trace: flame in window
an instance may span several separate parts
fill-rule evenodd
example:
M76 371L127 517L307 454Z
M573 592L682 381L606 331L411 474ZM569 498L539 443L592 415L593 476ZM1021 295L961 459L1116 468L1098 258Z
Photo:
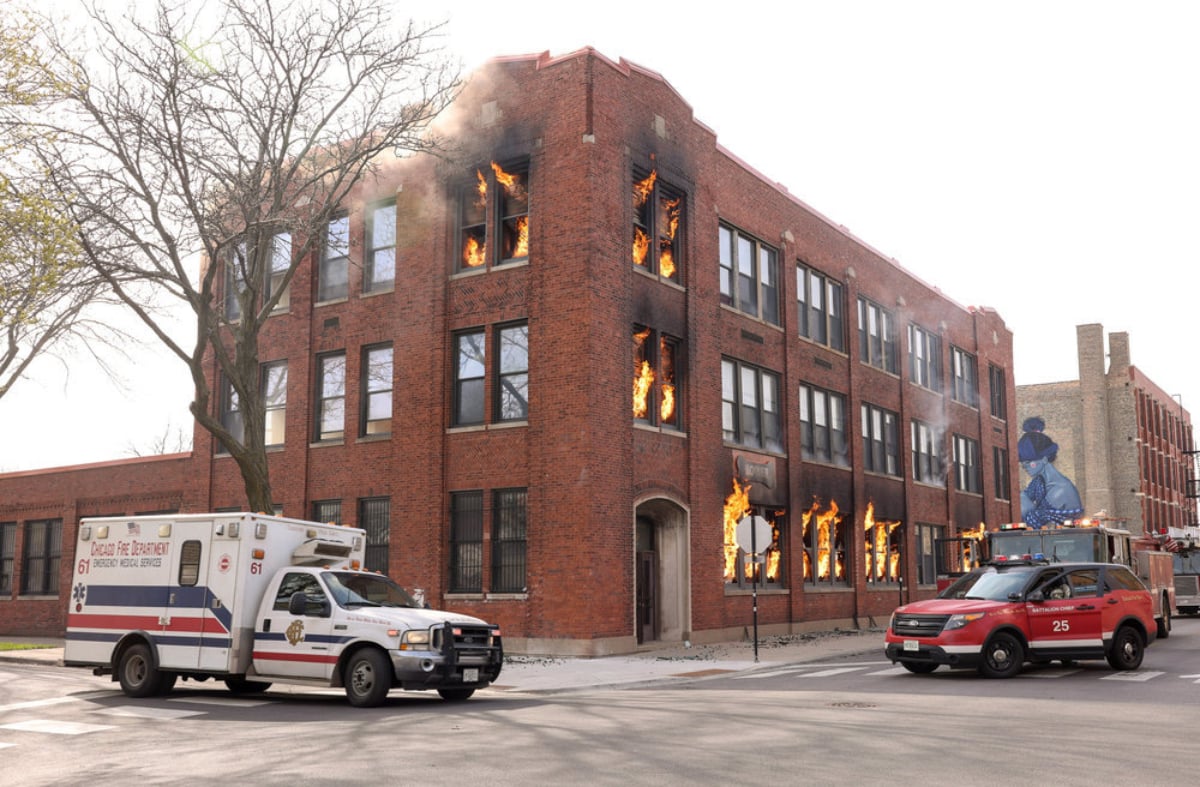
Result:
M491 164L497 183L505 190L506 194L514 199L523 200L526 198L526 194L525 189L518 175L514 175L506 172L494 160ZM482 181L482 175L480 177Z
M674 363L675 359L674 348L665 338L660 338L661 378L660 387L661 396L660 407L660 419L663 424L674 424L675 416L675 393L676 389L675 382Z
M634 418L644 419L648 412L648 401L654 378L654 372L650 363L645 357L645 344L651 329L647 328L633 335L634 345L633 413Z
M810 548L814 546L811 527L815 527L815 568L812 564L813 557L805 550L804 568L805 580L828 580L832 578L841 579L845 577L844 558L839 554L835 555L835 545L833 539L837 526L842 520L837 503L831 500L827 509L821 512L819 500L814 500L812 506L802 514L802 526L804 530L804 541Z
M634 227L633 254L633 262L637 265L645 267L650 243L649 237L641 228Z
M896 580L899 576L899 545L890 545L890 535L902 524L897 520L875 520L874 503L869 502L864 516L865 538L865 564L868 581Z
M985 525L982 521L977 529L962 531L959 536L964 540L960 542L962 551L961 556L961 570L966 573L977 566L980 560L978 545L983 542L985 530Z
M739 549L736 540L736 528L739 521L750 513L749 492L752 485L748 484L743 488L735 477L733 481L733 491L726 499L723 511L723 534L724 577L727 582L736 580L736 563Z
M663 231L664 236L660 242L659 272L662 276L670 278L675 274L676 268L673 257L674 239L679 227L682 198L666 199L661 202Z
M635 212L639 211L653 192L653 188L657 175L655 169L646 178L633 184L633 205ZM645 266L647 261L647 255L652 241L643 229L635 226L633 244L633 262L640 266Z
M465 267L478 267L484 264L486 257L486 243L481 243L475 236L471 236L466 239L465 246L463 252L463 263Z

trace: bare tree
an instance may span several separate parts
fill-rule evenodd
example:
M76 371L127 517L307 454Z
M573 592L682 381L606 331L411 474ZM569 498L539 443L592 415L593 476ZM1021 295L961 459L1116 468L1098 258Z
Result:
M341 210L354 189L394 156L440 149L428 130L432 120L456 97L460 73L434 46L440 25L392 24L386 0L333 0L321 3L238 0L159 3L151 16L115 22L94 8L89 14L98 41L86 55L71 48L80 38L48 29L54 82L61 87L61 103L39 120L53 143L39 148L54 183L80 227L83 257L168 348L186 364L195 387L192 415L237 461L252 510L271 511L272 499L265 440L265 409L258 336L287 289L299 262L321 247L326 225ZM187 305L196 319L192 337L175 336L146 304L163 304L164 298ZM223 420L215 404L227 385L240 418ZM276 253L284 236L291 245L290 253ZM216 366L216 379L206 373L206 362ZM219 280L218 270L229 270L228 283Z
M15 120L44 107L54 92L36 48L36 30L26 16L18 12L0 19L0 65L5 77L0 93L0 107L4 120L0 125L0 335L0 399L24 376L35 359L81 344L105 366L100 350L125 336L101 320L96 308L111 300L102 277L83 263L73 225L63 206L45 186L47 179L35 158L25 153L34 130Z

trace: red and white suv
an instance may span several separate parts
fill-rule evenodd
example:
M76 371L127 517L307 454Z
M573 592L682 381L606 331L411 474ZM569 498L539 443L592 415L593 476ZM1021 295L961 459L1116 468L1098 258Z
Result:
M1026 661L1106 659L1115 670L1135 670L1141 665L1145 647L1155 638L1156 630L1151 593L1126 566L1098 563L1050 564L1041 560L999 562L977 568L955 582L934 599L903 605L893 613L886 635L885 656L914 673L931 673L940 665L975 668L986 677L1010 677L1018 673Z

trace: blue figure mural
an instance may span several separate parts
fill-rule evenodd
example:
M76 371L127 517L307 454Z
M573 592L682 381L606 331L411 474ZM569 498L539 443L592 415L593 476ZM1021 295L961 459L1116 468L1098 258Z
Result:
M1031 478L1021 494L1021 511L1023 521L1032 528L1039 529L1049 524L1056 524L1078 518L1083 512L1081 498L1073 482L1056 469L1053 463L1057 459L1058 446L1044 433L1045 423L1040 417L1029 417L1022 423L1023 434L1017 441L1019 463Z

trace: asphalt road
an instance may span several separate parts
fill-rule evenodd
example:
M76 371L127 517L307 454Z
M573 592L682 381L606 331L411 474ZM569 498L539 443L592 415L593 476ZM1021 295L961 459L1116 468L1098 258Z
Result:
M1151 646L1142 671L1116 674L1100 661L1070 671L1055 667L1028 671L1010 681L985 680L959 670L916 676L865 657L631 690L596 690L557 695L520 694L488 689L465 703L446 703L434 695L394 693L382 709L354 709L340 692L282 691L251 699L232 697L217 684L184 684L168 698L131 700L107 680L80 670L20 664L0 664L0 769L5 786L80 784L183 784L674 785L719 784L875 785L1056 784L1192 785L1196 780L1188 752L1200 715L1200 620L1183 620L1171 638Z

